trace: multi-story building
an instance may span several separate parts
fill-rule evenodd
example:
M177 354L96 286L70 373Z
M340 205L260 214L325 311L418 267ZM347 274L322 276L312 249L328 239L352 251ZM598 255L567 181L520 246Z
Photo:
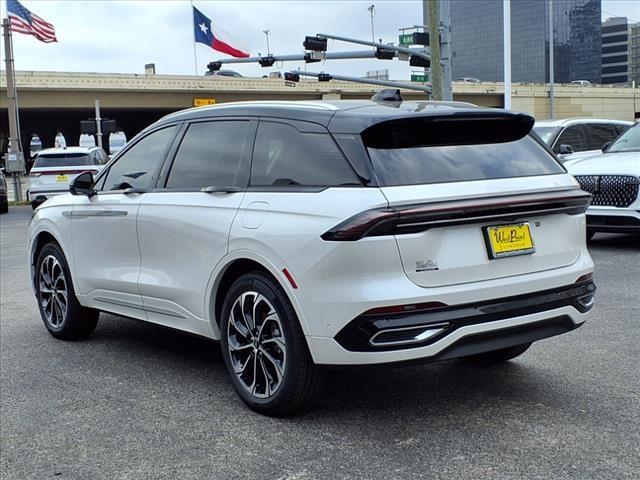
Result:
M629 25L626 17L614 17L606 19L602 24L602 84L626 84L629 80Z
M451 22L452 70L453 78L472 77L485 81L503 81L503 0L451 0ZM601 79L601 0L553 0L554 52L554 82L567 83L574 80L587 80L597 84ZM543 83L549 81L549 1L511 1L511 23L512 81L517 82L528 82Z
M640 23L630 24L629 33L629 81L635 81L639 86L640 84Z

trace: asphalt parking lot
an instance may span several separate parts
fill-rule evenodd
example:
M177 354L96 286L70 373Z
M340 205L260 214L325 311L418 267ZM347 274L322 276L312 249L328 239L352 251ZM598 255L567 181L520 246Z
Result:
M44 330L28 282L24 243L31 207L12 207L9 214L0 216L0 297L0 476L3 480L60 478L73 479L322 479L326 478L399 479L639 479L640 471L640 236L597 235L591 245L596 264L597 302L593 317L585 326L573 332L535 344L524 356L504 366L473 369L457 361L421 366L332 372L314 411L291 419L272 419L252 413L241 404L227 379L218 345L214 342L105 314L90 340L74 343L57 341Z

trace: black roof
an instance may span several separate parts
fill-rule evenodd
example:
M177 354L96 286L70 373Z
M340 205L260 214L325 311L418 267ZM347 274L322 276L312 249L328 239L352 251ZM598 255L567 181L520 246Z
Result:
M265 101L235 102L188 109L167 115L158 121L153 127L165 124L198 119L225 117L266 117L313 122L324 126L334 133L359 133L371 126L382 122L406 118L427 117L505 117L521 115L498 109L478 107L470 103L425 101L377 102L366 100L348 100L322 101Z

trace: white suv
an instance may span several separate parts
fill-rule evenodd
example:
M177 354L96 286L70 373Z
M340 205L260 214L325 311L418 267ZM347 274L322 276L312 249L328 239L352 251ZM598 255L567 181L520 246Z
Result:
M221 341L224 360L240 398L253 409L271 415L286 415L305 406L319 387L326 365L357 365L466 358L480 363L506 361L524 352L532 342L576 329L586 320L593 303L592 261L585 245L585 211L591 198L538 141L528 134L534 121L530 116L458 103L338 101L334 102L250 102L198 108L169 115L140 133L94 180L89 172L76 178L69 195L55 197L36 210L29 234L29 258L34 290L46 329L56 338L71 339L86 338L96 326L100 310L140 319Z
M48 199L54 196L69 192L69 187L72 181L81 173L89 171L97 175L107 162L108 158L103 149L98 147L78 147L51 148L38 151L35 156L34 164L29 173L29 184L28 197L34 209Z
M590 118L567 118L569 119L535 121L534 132L539 135L548 146L558 157L562 161L569 161L599 153L606 144L610 143L632 126L633 122L626 121Z

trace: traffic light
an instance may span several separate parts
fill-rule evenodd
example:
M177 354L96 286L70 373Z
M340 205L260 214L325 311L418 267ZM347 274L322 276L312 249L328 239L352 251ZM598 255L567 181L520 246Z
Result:
M117 124L116 120L108 119L104 119L102 122L102 133L106 134L113 133L119 130Z
M300 78L300 76L298 73L290 72L286 72L285 71L284 76L285 81L294 82L299 82Z
M332 76L330 74L326 73L319 73L317 79L318 77L318 81L323 82L332 80Z
M429 33L425 32L414 32L413 35L413 43L414 45L418 45L429 46Z
M80 123L80 130L81 134L87 134L91 135L96 134L97 130L96 123L94 120L81 120Z
M262 57L259 59L259 63L261 67L272 67L275 62L275 57L272 55L267 55L269 56Z
M429 68L430 66L430 60L420 57L413 55L409 58L409 62L410 66L417 67Z
M210 62L207 66L210 72L211 71L217 71L221 69L222 65L222 63L218 61L214 61L216 62Z
M395 56L395 50L388 48L378 47L376 48L375 57L378 59L386 60L390 60L394 58Z
M322 37L310 36L306 36L302 46L307 50L316 51L323 51L321 52L327 51L327 39Z
M322 61L321 54L322 56L322 54L318 52L308 52L304 54L304 61L307 63L313 63ZM314 53L318 53L315 56Z

